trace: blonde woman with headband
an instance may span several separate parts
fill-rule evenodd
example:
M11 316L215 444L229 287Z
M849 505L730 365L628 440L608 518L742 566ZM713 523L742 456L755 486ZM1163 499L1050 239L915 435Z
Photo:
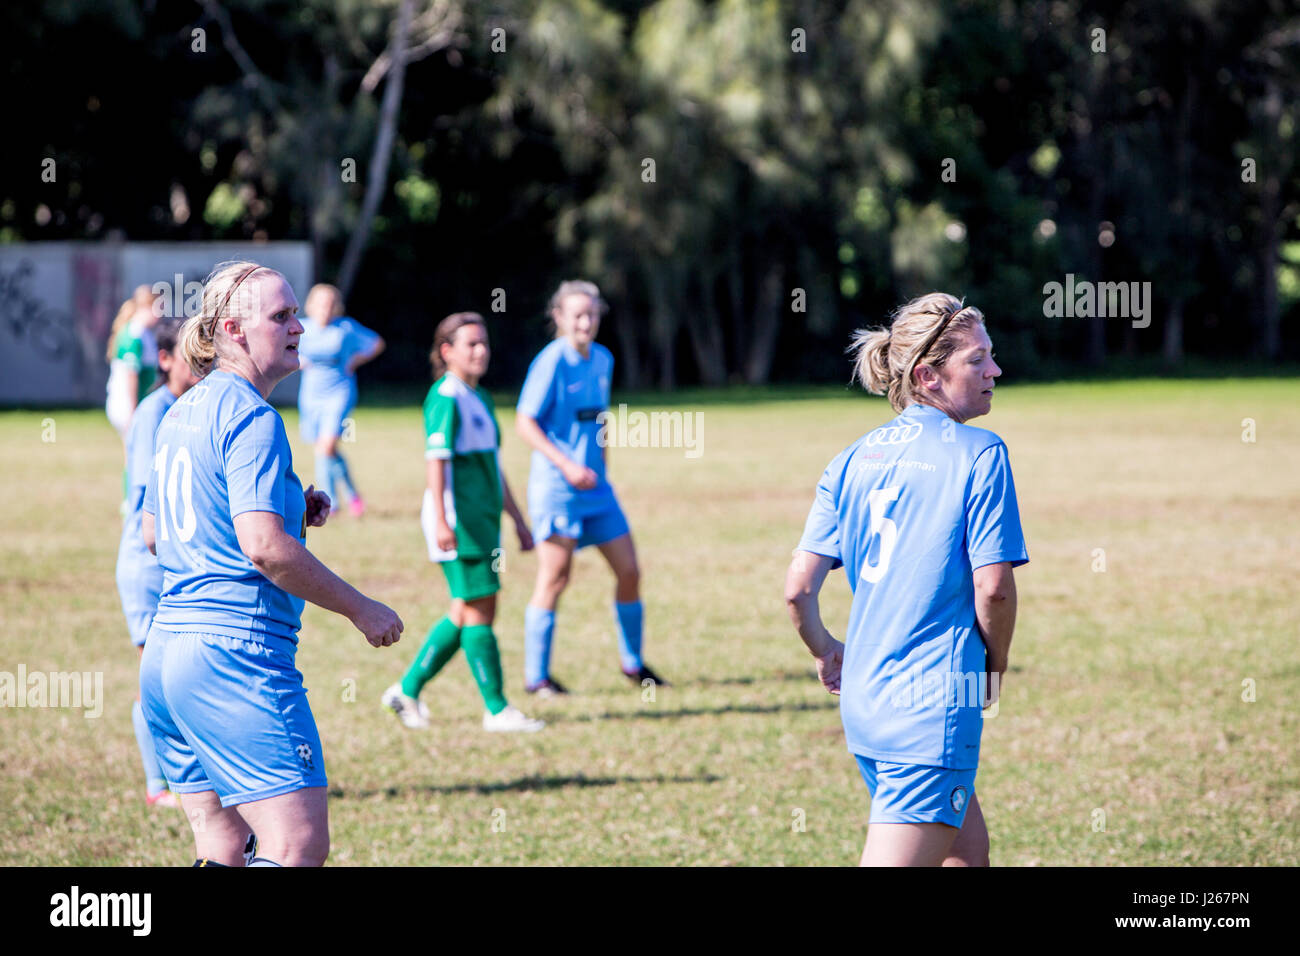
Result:
M375 358L386 348L381 337L352 318L343 315L343 301L339 290L332 285L317 284L309 291L304 308L307 318L299 345L300 364L302 369L299 393L300 431L303 438L314 445L316 484L337 503L336 490L340 484L347 497L351 515L358 517L364 513L364 503L353 483L346 461L338 449L344 422L355 406L358 398L356 369Z
M995 381L1001 375L981 311L945 293L931 293L904 304L888 329L860 330L854 337L855 377L869 392L886 395L897 416L849 445L825 469L786 580L786 603L798 633L814 657L820 679L830 693L839 695L844 734L872 798L862 865L989 865L989 837L975 789L984 709L996 703L1012 637L1017 605L1013 568L1028 562L1007 449L997 434L965 423L991 411ZM843 643L832 637L821 620L817 598L828 571L843 566L854 596Z
M159 425L143 506L142 537L163 568L163 588L141 662L141 700L165 778L191 820L202 816L206 826L194 829L198 865L240 866L250 829L258 835L261 855L251 865L322 865L329 852L325 772L320 739L295 659L304 600L346 616L373 647L389 646L398 640L404 625L390 608L364 595L334 574L305 548L306 528L324 525L331 503L324 493L300 486L282 419L266 400L275 385L299 367L298 347L303 328L292 289L281 273L248 261L219 265L205 283L201 311L183 326L176 352L203 381L179 398Z

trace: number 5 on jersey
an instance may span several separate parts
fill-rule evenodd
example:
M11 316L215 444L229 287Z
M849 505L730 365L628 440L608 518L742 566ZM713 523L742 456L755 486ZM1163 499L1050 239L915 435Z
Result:
M157 524L159 540L165 541L169 540L167 515L170 515L170 523L180 541L186 544L193 536L198 525L192 499L193 466L189 451L184 447L179 448L171 463L170 474L167 467L168 445L162 445L155 454L154 469L157 474L157 499L158 507ZM181 520L177 519L177 500L179 490L182 511Z
M898 536L898 529L896 523L885 515L890 507L899 497L900 487L872 490L868 495L868 507L870 518L870 532L867 543L867 553L870 553L872 542L879 536L880 543L877 559L877 564L873 565L864 560L861 578L870 583L878 583L887 571Z

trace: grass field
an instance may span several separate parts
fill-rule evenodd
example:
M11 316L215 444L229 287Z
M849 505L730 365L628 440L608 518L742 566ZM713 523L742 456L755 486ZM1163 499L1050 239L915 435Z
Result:
M682 448L611 449L611 474L633 527L643 566L648 661L676 684L648 701L619 674L612 632L611 578L597 555L582 552L559 614L553 671L577 692L564 702L528 700L522 690L522 617L536 564L509 534L498 630L511 700L550 723L540 735L500 737L480 730L481 702L460 658L424 691L435 726L408 732L378 706L380 692L400 675L448 599L441 574L426 561L417 517L424 473L418 408L361 408L347 453L372 510L360 521L339 517L309 535L309 547L335 570L403 615L407 635L395 649L372 650L344 619L308 607L298 655L320 729L331 783L332 865L523 864L855 864L865 834L868 797L844 744L834 700L823 692L782 606L782 579L822 468L844 445L891 415L883 400L810 390L747 393L741 402L699 392L673 397L671 408L702 415L702 455L689 459ZM1233 380L1000 387L992 414L973 423L996 430L1010 446L1031 562L1017 573L1021 611L1000 713L986 723L978 787L997 865L1295 865L1300 857L1300 596L1300 380ZM0 709L0 864L179 865L192 860L192 841L181 813L147 809L129 711L137 674L114 584L121 446L101 411L0 413L1 671L102 671L105 702L97 720L73 709ZM504 396L500 403L508 476L522 498L528 464ZM823 591L823 615L842 636L850 592L838 572ZM297 414L285 411L300 476L311 480L311 452L297 440ZM1245 418L1255 421L1255 442L1242 441ZM656 397L633 408L671 407Z

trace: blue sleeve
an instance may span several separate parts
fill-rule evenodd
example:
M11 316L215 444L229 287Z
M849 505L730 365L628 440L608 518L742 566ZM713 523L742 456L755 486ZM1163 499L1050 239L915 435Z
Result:
M965 512L967 549L972 570L994 563L1011 562L1014 567L1029 562L1021 525L1015 489L1006 446L1000 442L982 451L974 462L968 487Z
M817 486L814 500L806 522L804 531L797 549L832 558L832 570L843 565L840 547L839 519L836 501L841 471L837 466L838 457L824 473Z
M144 498L141 511L156 515L157 513L157 490L156 472L151 466L147 473Z
M543 350L531 364L517 404L517 413L536 419L541 418L554 403L554 391L553 387L559 352Z
M347 358L367 352L374 346L381 336L355 320L348 318L348 342L346 348Z
M277 412L270 406L260 405L253 408L230 426L223 438L222 450L231 518L249 511L266 511L285 516L286 474L291 465L291 451L282 422Z
M137 414L133 416L128 435L128 446L130 453L127 463L128 491L128 499L134 508L140 500L140 495L144 494L153 468L154 446L154 434L160 419L152 413L159 405L151 402L147 407L147 414L141 415L137 408Z

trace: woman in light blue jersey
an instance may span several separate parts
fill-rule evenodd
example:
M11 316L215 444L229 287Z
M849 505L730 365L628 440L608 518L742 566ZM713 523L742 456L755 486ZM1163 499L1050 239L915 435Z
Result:
M1016 592L1012 568L1028 561L1006 446L996 434L964 423L990 412L994 383L999 374L981 312L944 293L933 293L908 302L895 313L891 328L857 333L855 375L871 393L886 394L898 417L862 436L834 459L823 474L786 582L786 602L798 632L816 660L819 677L831 694L838 694L846 739L872 796L863 865L988 865L989 837L974 787L984 714L995 708L1016 618ZM854 596L844 643L834 640L821 621L817 596L828 572L843 565Z
M176 351L203 380L177 400L156 430L154 459L143 503L142 534L164 571L163 588L141 663L141 699L164 774L195 826L198 862L240 866L249 829L258 834L261 855L253 865L320 865L329 851L325 774L320 740L295 660L303 600L347 616L373 647L387 646L398 640L403 624L390 608L365 596L332 573L305 549L306 528L325 523L330 501L311 487L305 493L295 473L282 419L266 400L274 386L297 368L301 330L294 293L281 274L253 263L237 262L218 267L205 284L201 312L184 325Z
M583 281L564 281L550 300L549 310L558 334L532 361L517 406L516 431L533 450L527 501L538 555L538 576L525 618L525 690L544 697L568 692L549 672L557 602L568 583L574 549L595 545L615 572L614 616L622 673L639 686L647 681L668 686L642 659L643 608L639 589L640 572L629 526L605 474L606 460L600 416L608 408L613 365L612 353L594 340L605 305L595 284Z
M299 393L300 433L305 440L313 444L315 452L316 485L335 502L337 486L341 484L352 514L359 517L364 511L364 503L353 483L346 462L338 448L345 421L357 403L356 369L380 355L386 344L381 337L352 318L343 315L343 301L338 289L331 285L317 283L309 292L303 308L307 318L299 345L302 372Z
M162 571L156 558L145 545L141 530L141 517L147 481L154 464L154 435L159 423L178 398L199 381L188 364L173 356L183 318L163 318L154 327L158 353L158 373L164 384L147 395L136 408L126 435L127 463L127 510L120 539L116 571L118 591L132 641L141 656L162 588ZM158 762L155 747L138 696L132 707L132 719L146 778L146 801L150 806L180 807L176 796L169 791Z

